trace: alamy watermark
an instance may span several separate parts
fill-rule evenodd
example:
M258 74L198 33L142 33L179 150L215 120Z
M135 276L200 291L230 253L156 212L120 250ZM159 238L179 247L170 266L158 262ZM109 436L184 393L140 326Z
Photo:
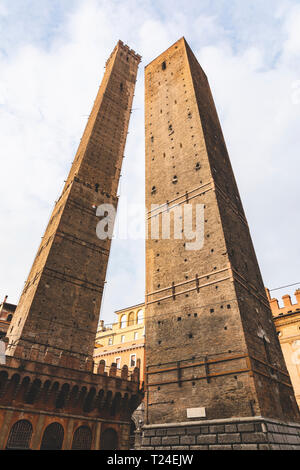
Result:
M189 251L202 250L204 243L204 204L186 204L169 207L165 205L157 205L153 204L150 211L146 217L146 229L144 224L145 216L145 207L141 204L133 204L129 205L123 203L123 207L120 215L116 218L116 208L111 204L103 204L97 207L96 214L100 219L97 225L96 230L97 237L102 240L115 238L124 240L129 239L136 240L145 238L156 240L160 239L167 240L185 240L185 249Z

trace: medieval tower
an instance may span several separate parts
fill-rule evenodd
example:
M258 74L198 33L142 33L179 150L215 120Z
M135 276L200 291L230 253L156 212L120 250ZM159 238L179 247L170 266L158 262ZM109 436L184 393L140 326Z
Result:
M117 208L117 192L140 56L119 40L107 63L103 79L63 191L54 208L7 334L6 364L0 366L0 448L65 449L127 449L129 444L130 415L140 400L138 370L134 372L129 381L127 366L118 372L114 363L108 371L102 363L94 371L93 352L107 267L111 239L98 239L96 231L98 221L97 207L107 203Z
M7 354L27 357L30 350L34 348L43 356L46 350L56 355L66 353L81 360L92 359L95 338L110 249L111 239L100 240L95 233L99 219L96 214L97 207L103 204L111 204L117 208L117 192L129 121L139 59L137 55L127 50L119 43L106 64L106 71L62 194L56 203L21 297L12 323L7 335L9 339Z
M272 420L282 423L294 423L299 421L299 412L274 325L245 215L207 78L183 37L145 68L146 196L148 238L146 245L146 363L147 371L146 416L143 446L147 448L214 448L269 448L272 441L269 433ZM183 209L178 219L185 223L183 208L188 205L193 208L193 223L202 238L198 248L192 247L191 240L185 238L184 224L181 233L183 238L173 236L172 229L169 237L162 233L162 219L169 216L172 223L175 219L175 210ZM284 445L300 443L298 426L282 427L280 437ZM160 233L152 231L160 221ZM198 207L201 217L196 217Z

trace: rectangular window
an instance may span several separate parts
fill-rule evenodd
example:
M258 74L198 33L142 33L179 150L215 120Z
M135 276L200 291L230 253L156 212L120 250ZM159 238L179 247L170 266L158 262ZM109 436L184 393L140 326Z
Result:
M125 335L122 335L121 338L121 343L124 343L125 341Z
M122 368L121 367L121 357L117 357L115 360L115 362L117 366L118 369Z
M113 339L111 336L108 340L108 345L112 345L113 343Z
M130 357L130 367L136 367L136 354L131 354Z
M138 332L135 332L134 335L134 340L137 340L138 338Z

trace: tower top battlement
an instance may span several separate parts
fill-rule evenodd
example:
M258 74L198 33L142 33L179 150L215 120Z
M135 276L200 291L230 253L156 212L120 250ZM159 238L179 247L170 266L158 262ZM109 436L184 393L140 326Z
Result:
M106 62L106 68L112 58L115 54L117 50L121 49L124 53L133 57L137 62L138 65L141 61L142 57L138 54L126 44L123 43L123 41L119 40L109 57Z

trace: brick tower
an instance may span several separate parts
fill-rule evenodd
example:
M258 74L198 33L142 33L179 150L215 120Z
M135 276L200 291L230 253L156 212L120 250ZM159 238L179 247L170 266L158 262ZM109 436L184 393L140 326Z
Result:
M294 423L299 421L299 412L274 325L246 219L207 78L183 37L147 66L145 72L146 166L146 201L149 238L146 243L146 361L147 371L146 424L144 432L144 447L162 446L212 448L226 447L269 448L272 438L268 433L275 422ZM204 215L198 228L199 233L204 229L204 242L200 249L191 248L184 232L181 239L163 237L161 232L155 239L151 238L151 228L154 223L182 208L188 204L193 208L193 223L196 224L196 206L202 208ZM282 427L277 442L300 444L299 427ZM285 434L294 436L287 442Z
M96 208L105 202L117 207L117 191L140 56L119 41L106 64L106 70L90 116L61 196L56 203L9 329L7 333L6 364L0 367L0 448L111 448L126 448L129 439L130 415L139 400L138 373L136 369L129 382L127 367L118 372L114 364L106 372L104 364L100 364L95 374L92 358L111 240L100 240L95 233L99 219L96 214ZM60 436L60 441L53 444L53 439ZM102 434L110 424L106 434L102 439ZM25 443L24 435L31 435Z
M139 61L139 57L130 51L127 53L120 42L108 60L104 77L63 191L55 206L22 294L10 328L7 335L9 339L7 354L26 356L31 349L35 347L42 356L46 351L56 354L66 353L81 359L92 358L111 240L99 240L96 234L96 227L99 219L96 215L96 209L100 204L108 203L117 206L117 192Z

